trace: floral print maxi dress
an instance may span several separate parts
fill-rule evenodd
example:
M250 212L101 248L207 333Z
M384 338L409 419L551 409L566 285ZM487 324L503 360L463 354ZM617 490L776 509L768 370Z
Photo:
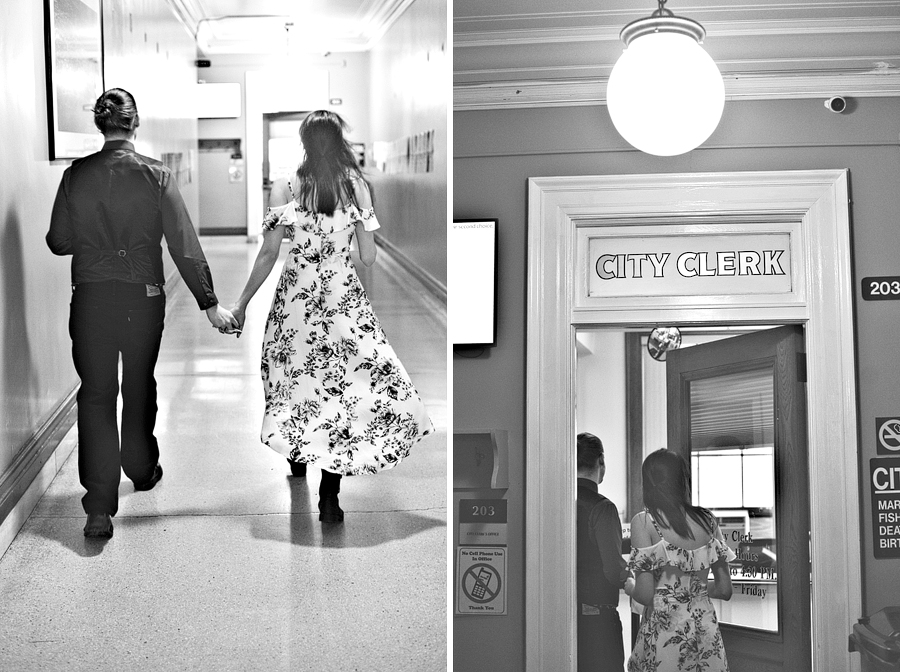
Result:
M717 531L705 546L690 551L662 540L649 547L632 549L628 567L634 572L653 572L656 584L652 607L648 607L641 621L636 640L628 665L628 672L725 672L729 669L715 611L707 592L707 580L711 566L720 559L733 560L736 556L721 538L721 534ZM658 526L649 513L645 513L661 536ZM672 572L672 567L680 571Z
M349 252L356 222L362 222L367 232L380 228L373 210L352 205L338 207L332 216L307 211L294 200L286 205L269 209L262 224L267 231L283 224L291 246L279 280L267 322L262 352L262 374L266 403L261 438L264 443L287 458L345 475L371 474L397 465L420 438L434 431L425 408L404 367L389 344L358 277Z

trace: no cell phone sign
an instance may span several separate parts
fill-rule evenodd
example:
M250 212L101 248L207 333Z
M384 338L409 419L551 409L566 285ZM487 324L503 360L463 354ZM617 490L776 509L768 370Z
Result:
M900 456L900 414L890 417L876 418L877 454L882 455L896 455Z
M459 547L458 552L457 614L482 615L506 615L506 547L482 547L474 548Z

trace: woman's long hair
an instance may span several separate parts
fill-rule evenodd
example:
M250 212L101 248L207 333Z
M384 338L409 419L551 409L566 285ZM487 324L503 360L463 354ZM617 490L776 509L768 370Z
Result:
M323 110L311 112L300 125L300 137L306 153L305 158L297 171L299 185L298 200L302 206L312 211L330 216L339 205L352 203L358 206L352 180L353 176L365 181L352 149L344 134L349 128L342 118L334 112Z
M642 485L644 506L656 520L685 538L694 538L687 520L688 515L706 531L713 535L716 521L708 510L691 504L691 479L687 462L677 453L663 448L650 454L645 460L642 467Z

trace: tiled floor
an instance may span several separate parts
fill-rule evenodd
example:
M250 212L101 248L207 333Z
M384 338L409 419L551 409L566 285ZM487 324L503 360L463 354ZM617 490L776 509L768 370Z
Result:
M165 476L153 491L141 493L123 478L114 537L105 544L85 540L75 453L70 457L0 563L0 670L128 671L159 670L415 670L446 670L447 587L446 548L446 356L444 315L435 315L412 283L395 279L377 265L361 275L388 337L431 411L438 432L422 440L402 465L376 476L344 478L341 495L345 524L323 526L317 519L318 470L311 469L307 479L292 479L284 459L258 442L263 402L258 353L278 269L253 299L242 339L221 336L212 328L182 284L171 290L161 356L157 370L160 398L158 430ZM240 238L203 238L219 297L227 306L242 288L257 248Z

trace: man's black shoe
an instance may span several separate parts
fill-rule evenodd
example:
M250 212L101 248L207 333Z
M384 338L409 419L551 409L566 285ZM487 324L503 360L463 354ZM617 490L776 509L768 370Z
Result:
M137 491L149 491L161 480L163 473L161 465L158 462L150 479L142 483L135 483L133 488Z
M113 535L113 527L110 515L103 513L87 514L87 521L84 530L84 536L88 538L111 538Z

